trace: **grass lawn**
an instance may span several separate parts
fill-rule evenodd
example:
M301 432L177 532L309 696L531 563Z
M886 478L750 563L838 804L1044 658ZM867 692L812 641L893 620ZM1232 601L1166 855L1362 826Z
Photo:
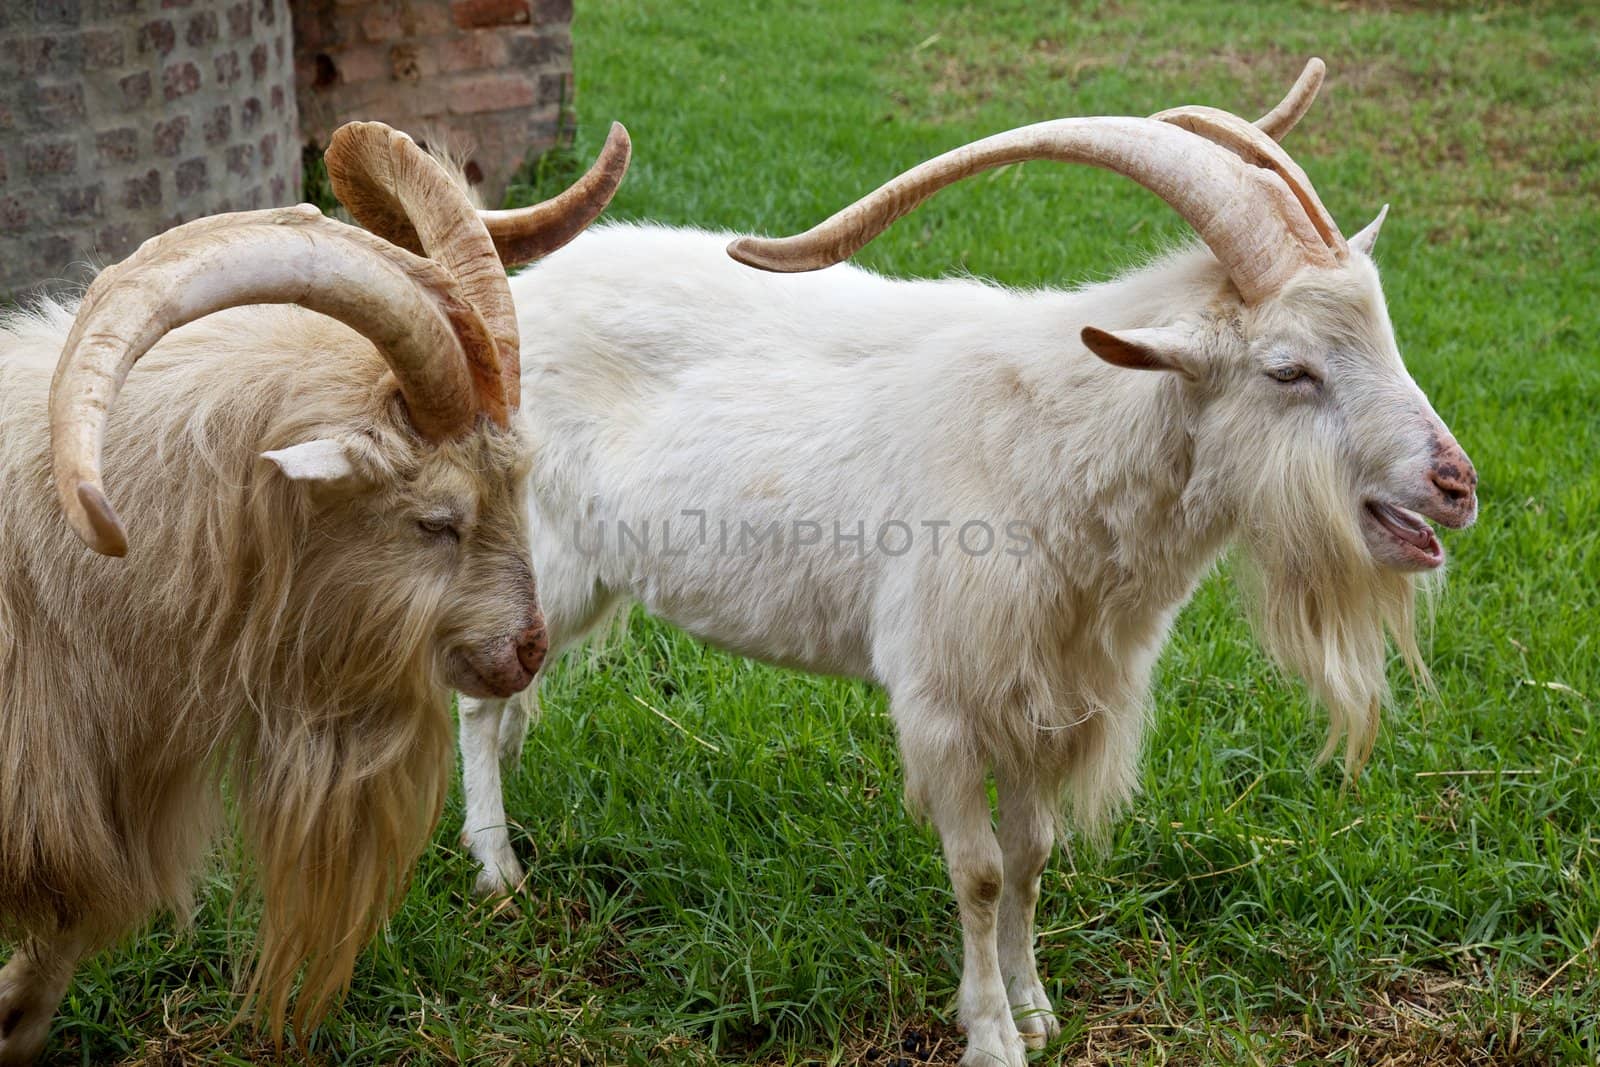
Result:
M1225 570L1203 584L1161 660L1141 797L1102 852L1057 853L1041 901L1041 968L1066 1030L1041 1063L1588 1063L1600 1058L1600 725L1600 321L1600 13L1588 4L1094 2L579 0L576 24L578 158L588 159L614 117L630 125L637 157L613 215L770 233L800 230L899 170L943 149L1013 125L1069 114L1146 114L1182 102L1214 103L1253 116L1275 101L1312 53L1329 62L1325 96L1288 142L1348 234L1392 201L1379 252L1397 333L1412 371L1481 470L1481 521L1444 539L1453 560L1425 642L1438 696L1422 694L1396 669L1396 699L1368 771L1353 788L1312 761L1325 725L1300 688L1277 675L1254 645ZM639 616L620 637L566 658L544 687L545 713L509 786L515 843L532 871L522 895L498 906L473 901L455 797L402 909L359 967L352 994L311 1043L316 1063L948 1063L958 951L954 906L932 832L907 818L883 696L865 685L787 673L710 651ZM894 274L936 276L964 270L1025 286L1103 277L1185 232L1178 217L1132 183L1088 169L1036 164L997 172L946 192L864 252L864 263ZM246 1028L228 1032L236 962L255 915L228 903L233 873L214 874L193 930L168 922L83 968L63 1007L48 1063L270 1062L272 1050Z

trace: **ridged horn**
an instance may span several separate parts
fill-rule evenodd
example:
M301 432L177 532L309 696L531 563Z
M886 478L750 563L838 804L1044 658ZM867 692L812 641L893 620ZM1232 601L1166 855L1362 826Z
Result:
M1154 118L1183 128L1231 151L1247 164L1272 171L1282 179L1300 204L1302 216L1290 216L1285 219L1314 258L1324 247L1341 261L1348 256L1348 248L1336 224L1321 202L1308 177L1279 144L1258 127L1226 111L1202 106L1184 106L1160 113ZM1306 235L1302 222L1310 226L1316 236Z
M326 168L336 195L357 221L374 233L407 250L437 261L460 282L461 290L488 326L496 344L470 366L481 408L497 425L506 426L520 394L520 346L517 323L504 268L474 207L443 166L405 134L379 122L351 122L335 131L325 153Z
M559 195L538 204L518 209L480 212L503 263L508 267L524 265L551 253L572 240L605 209L625 176L631 157L631 143L628 133L621 123L613 122L606 140L595 161L585 174Z
M296 304L339 320L372 341L393 372L414 427L428 440L442 441L471 427L479 410L468 363L492 353L495 342L481 316L465 298L455 278L439 264L415 256L361 230L328 219L308 205L210 217L174 229L145 243L129 258L96 279L86 295L57 366L49 401L53 472L58 496L72 528L89 547L105 555L124 556L128 537L102 485L102 448L106 424L122 385L135 363L168 332L212 313L247 304Z
M1091 165L1114 171L1139 183L1166 201L1194 228L1213 251L1248 304L1266 300L1306 265L1331 265L1334 258L1308 221L1297 194L1275 167L1252 164L1232 150L1170 122L1139 118L1100 117L1053 120L1012 130L957 148L907 171L805 233L785 239L739 238L729 246L729 254L748 265L775 271L815 270L848 258L879 233L941 189L961 179L998 166L1043 159Z
M1316 98L1325 78L1325 66L1321 58L1313 57L1307 61L1301 73L1282 101L1268 112L1256 120L1254 124L1275 141L1281 141L1299 122L1309 110Z

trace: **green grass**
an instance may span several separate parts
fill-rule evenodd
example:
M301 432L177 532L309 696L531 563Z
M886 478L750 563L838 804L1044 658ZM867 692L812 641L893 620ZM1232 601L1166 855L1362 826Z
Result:
M1483 519L1446 540L1454 561L1426 643L1439 698L1423 698L1396 670L1397 698L1367 775L1347 789L1334 768L1309 765L1324 725L1299 688L1276 675L1252 642L1225 573L1207 582L1183 614L1161 663L1141 797L1102 853L1057 857L1045 878L1040 961L1067 1031L1041 1062L1587 1063L1600 1058L1600 727L1592 723L1600 687L1600 356L1594 300L1600 289L1600 19L1583 5L919 2L794 3L582 0L576 25L578 158L588 159L614 117L630 125L637 156L613 215L763 232L800 230L908 164L979 135L1061 114L1146 113L1181 102L1211 102L1253 115L1275 101L1310 53L1328 59L1330 86L1290 146L1348 233L1393 202L1379 251L1397 332L1413 372L1480 468ZM867 686L782 672L706 650L665 626L635 617L626 636L567 658L544 689L546 713L508 787L515 842L532 873L523 896L504 908L473 902L453 803L404 905L360 966L350 998L313 1040L326 1063L911 1063L949 1058L957 951L952 900L931 833L908 818L882 696ZM1184 231L1178 218L1133 184L1096 172L1037 163L952 188L865 251L862 261L895 274L933 276L963 270L1031 286L1105 275ZM49 1062L248 1062L270 1051L245 1028L227 1034L236 949L254 925L216 875L190 933L168 923L84 967L64 1007Z

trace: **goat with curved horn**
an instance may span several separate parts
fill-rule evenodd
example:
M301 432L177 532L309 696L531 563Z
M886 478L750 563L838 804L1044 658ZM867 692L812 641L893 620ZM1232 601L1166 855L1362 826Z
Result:
M275 1037L290 1019L302 1041L349 984L357 957L395 904L440 812L452 770L450 694L506 699L530 683L548 647L531 565L527 482L535 458L526 420L515 416L519 338L500 258L466 194L406 137L376 123L337 133L332 166L375 179L428 258L305 206L214 216L171 229L99 275L77 307L44 301L34 313L0 313L0 658L0 857L0 940L19 946L0 969L0 1064L31 1063L44 1046L75 965L162 909L188 913L191 878L225 823L223 778L249 852L262 915L245 995ZM593 218L588 198L562 200L569 227ZM115 485L128 526L108 502L103 482Z
M644 225L599 229L510 282L523 322L542 324L523 349L541 401L526 413L540 446L533 542L554 651L576 643L627 600L707 641L777 664L866 679L886 689L910 805L928 817L943 843L963 938L958 1009L969 1067L1020 1067L1061 1029L1034 957L1035 909L1058 827L1095 835L1130 798L1139 779L1155 664L1185 602L1221 555L1234 550L1260 644L1328 709L1326 756L1343 743L1348 774L1368 760L1386 696L1391 647L1421 672L1414 622L1415 576L1441 568L1445 551L1430 523L1461 529L1476 517L1475 470L1400 358L1372 254L1377 222L1345 241L1299 166L1275 143L1311 106L1323 69L1312 60L1286 98L1257 122L1191 105L1144 118L1065 118L998 134L916 167L798 239L734 241L734 257L776 271L800 272L838 262L943 186L991 167L1038 158L1093 164L1133 178L1169 203L1202 237L1087 285L1016 289L971 278L893 279L844 263L822 273L761 273L729 259L729 234ZM463 700L460 721L467 836L485 891L509 889L522 875L505 828L497 766L529 716L499 701ZM642 516L700 516L699 532L649 544L607 535Z

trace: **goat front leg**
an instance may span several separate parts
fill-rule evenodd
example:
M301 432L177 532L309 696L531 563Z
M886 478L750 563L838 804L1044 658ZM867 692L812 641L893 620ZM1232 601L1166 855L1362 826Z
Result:
M507 895L521 881L523 872L510 843L502 790L501 767L501 737L503 716L519 713L504 700L462 697L459 703L459 736L466 810L462 839L479 866L474 889L482 897Z
M958 906L963 939L962 974L958 997L959 1018L967 1033L968 1047L961 1061L962 1067L1025 1067L1026 1049L1011 1011L997 953L997 913L1004 882L1002 852L993 830L983 764L969 754L948 749L930 750L907 736L918 733L914 722L909 729L902 725L902 749L909 791L915 805L925 810L939 833Z
M1034 922L1042 875L1054 842L1056 792L1025 776L997 771L995 775L999 808L998 837L1003 858L1004 884L999 907L997 944L999 965L1022 1038L1031 1047L1041 1047L1060 1034L1060 1026L1037 973L1034 945Z
M63 934L45 941L28 941L22 945L0 971L0 1067L20 1067L34 1062L45 1047L54 1014L68 987L78 959L84 947L80 939L71 934Z

